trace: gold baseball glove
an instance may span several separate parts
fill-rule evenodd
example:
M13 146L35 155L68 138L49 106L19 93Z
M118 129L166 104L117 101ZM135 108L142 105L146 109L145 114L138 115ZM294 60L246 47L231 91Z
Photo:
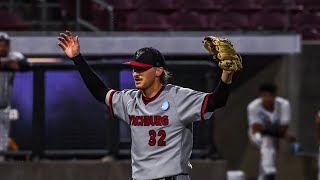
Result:
M243 68L242 64L242 60L241 56L237 53L233 47L232 43L227 39L221 39L217 37L211 36L206 36L202 42L204 46L208 51L209 53L213 55L214 59L218 62L218 66L222 69L228 71L239 71Z

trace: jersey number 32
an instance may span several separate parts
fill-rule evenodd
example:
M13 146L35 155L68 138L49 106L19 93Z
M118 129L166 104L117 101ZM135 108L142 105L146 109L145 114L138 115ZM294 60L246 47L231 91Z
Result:
M150 138L149 141L149 145L152 146L156 146L154 145L158 144L158 146L166 146L166 142L165 140L166 136L166 132L163 130L158 131L158 132L157 134L155 130L150 130L149 133ZM160 137L158 141L157 141L156 137L158 136Z

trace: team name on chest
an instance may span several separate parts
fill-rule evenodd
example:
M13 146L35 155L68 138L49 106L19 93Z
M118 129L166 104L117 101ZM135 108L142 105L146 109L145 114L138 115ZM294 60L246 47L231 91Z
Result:
M170 123L169 122L168 116L143 116L129 115L130 123L131 126L166 126Z

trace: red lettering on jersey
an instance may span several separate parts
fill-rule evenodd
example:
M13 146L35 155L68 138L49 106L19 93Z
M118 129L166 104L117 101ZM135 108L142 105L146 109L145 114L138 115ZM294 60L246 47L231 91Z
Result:
M162 124L163 126L167 126L169 122L168 121L168 116L163 116L161 119Z
M154 116L154 122L156 126L161 126L161 116Z
M138 120L139 118L140 122L139 120L139 126L143 126L144 120L144 116L139 116Z
M169 122L168 116L141 116L129 115L129 119L131 127L132 126L168 126Z
M151 120L152 122L152 116L144 116L143 122L144 120L144 126L150 126Z
M132 125L134 117L133 115L129 115L130 125Z
M154 116L150 116L151 120L150 118L150 124L151 126L155 126L156 125L154 120Z
M138 126L139 122L138 123L139 117L140 116L134 116L133 122L133 126Z

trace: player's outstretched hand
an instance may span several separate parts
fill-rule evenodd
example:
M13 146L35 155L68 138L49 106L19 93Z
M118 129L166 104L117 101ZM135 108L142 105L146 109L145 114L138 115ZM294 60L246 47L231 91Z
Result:
M58 39L61 42L57 44L62 48L65 53L69 58L73 58L74 57L80 53L80 46L78 36L74 37L70 31L66 30L65 33L60 33Z

